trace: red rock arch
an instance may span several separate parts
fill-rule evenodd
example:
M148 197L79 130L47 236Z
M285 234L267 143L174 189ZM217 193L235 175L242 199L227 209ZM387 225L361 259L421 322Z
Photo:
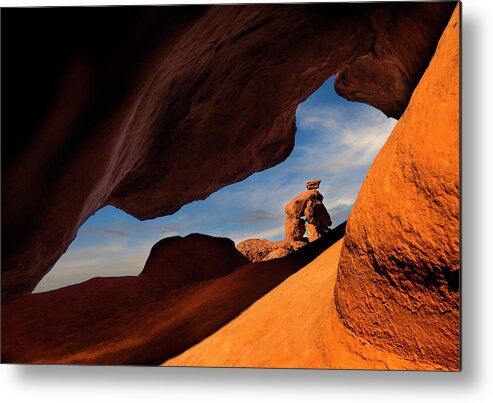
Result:
M33 10L26 12L5 10L3 20L13 25L33 28L4 45L4 74L9 73L3 95L4 104L13 103L4 115L2 183L2 298L10 298L30 292L69 246L81 224L98 209L110 203L139 218L146 219L172 213L191 200L202 199L218 189L285 160L293 147L296 107L332 74L337 74L336 91L347 99L367 102L390 116L400 117L434 50L455 3L412 4L278 5L138 8L133 9ZM90 33L83 29L88 20L94 22ZM113 34L106 36L110 19ZM86 20L81 24L80 12Z

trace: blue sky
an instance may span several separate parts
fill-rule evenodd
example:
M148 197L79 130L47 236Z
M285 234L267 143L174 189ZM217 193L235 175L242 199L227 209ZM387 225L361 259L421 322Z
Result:
M147 221L140 221L113 207L105 207L92 216L79 230L77 237L63 256L39 284L35 291L45 291L80 282L98 276L137 275L142 269L152 246L162 238L177 235L185 235L196 232L232 238L235 242L250 238L277 240L284 239L284 205L297 195L305 190L305 182L312 179L322 179L320 190L324 196L324 201L335 225L346 219L371 163L394 127L396 120L387 117L380 111L365 104L350 102L338 96L334 89L334 76L297 108L297 131L294 151L284 162L268 170L253 174L242 182L231 185L216 192L203 201L196 201L184 206L176 214Z

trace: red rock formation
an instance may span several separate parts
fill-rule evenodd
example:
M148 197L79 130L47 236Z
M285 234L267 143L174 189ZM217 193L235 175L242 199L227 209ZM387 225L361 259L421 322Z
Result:
M453 3L443 3L383 4L275 5L190 7L4 10L2 22L3 73L10 78L2 90L3 100L9 100L9 109L3 110L2 157L2 298L10 298L30 292L67 248L82 223L104 205L114 205L143 220L172 213L189 201L205 198L214 191L285 160L293 146L296 106L332 75L337 73L336 90L346 98L370 103L393 117L401 114L432 55L438 39L452 11ZM81 29L90 20L92 30Z
M327 210L321 200L309 200L306 207L305 211L307 235L309 241L312 242L317 239L327 234L329 228L332 224L331 218Z
M239 242L235 247L246 257L252 262L258 262L263 260L272 250L271 241L267 240L255 239L250 239Z
M308 241L311 242L327 234L329 228L332 224L330 216L323 203L323 195L317 190L320 184L321 180L311 180L306 183L307 191L297 196L287 203L284 210L286 214L285 231L286 240L291 241L299 241L303 239L305 230L307 230Z
M234 246L234 242L226 238L218 238L197 234L192 234L183 238L177 236L163 239L154 245L139 277L165 285L171 288L177 288L188 284L215 277L223 276L230 273L238 267L250 263Z
M198 235L164 240L155 246L143 271L138 277L98 278L79 284L47 292L22 296L2 305L2 362L31 363L137 364L159 364L191 347L230 321L251 304L305 265L343 236L345 225L341 225L333 232L332 237L323 239L285 257L267 262L245 264L246 260L235 248L231 240ZM173 273L182 273L178 279Z
M306 183L306 188L309 190L315 190L319 188L321 181L322 180L311 180L307 182Z
M278 248L269 253L263 260L264 261L266 261L274 259L278 259L286 256L293 251L283 248Z
M308 190L302 193L295 197L285 206L284 211L286 215L297 218L305 216L305 211L308 201L322 201L323 197L321 193L316 190Z
M335 300L342 322L359 337L380 348L417 362L421 361L455 370L459 368L459 98L459 8L457 8L440 41L435 55L412 96L408 107L375 160L360 191L348 221L348 228L339 266Z
M309 242L313 242L315 240L321 238L324 234L325 236L325 231L323 234L315 225L308 223L306 224L307 236Z
M283 250L288 252L292 252L306 246L308 240L298 241L293 241L285 240L273 242L268 240L253 239L249 239L241 242L236 246L238 250L252 262L258 262L278 257L284 252L275 252L278 250Z
M257 301L238 316L213 334L179 355L165 362L164 366L228 366L282 368L382 369L443 370L443 367L419 361L406 360L391 352L376 348L366 341L360 339L346 329L341 323L333 306L334 286L342 240L329 248L307 265Z
M285 227L286 240L291 241L298 242L303 240L306 228L305 229L305 224L304 220L296 217L286 216Z

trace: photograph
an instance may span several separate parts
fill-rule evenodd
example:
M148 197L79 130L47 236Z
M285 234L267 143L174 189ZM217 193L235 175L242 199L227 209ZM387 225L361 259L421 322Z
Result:
M461 6L460 1L364 2L96 6L2 7L1 17L1 363L125 366L461 372L461 345Z

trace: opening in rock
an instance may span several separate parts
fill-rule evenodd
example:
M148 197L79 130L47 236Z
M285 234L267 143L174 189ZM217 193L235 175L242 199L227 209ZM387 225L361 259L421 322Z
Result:
M296 146L287 160L268 170L254 174L242 182L228 186L213 194L207 200L192 202L173 215L142 222L113 207L102 208L79 229L77 237L63 256L37 286L35 292L47 291L83 281L93 277L110 276L137 275L143 268L152 246L160 239L175 235L185 235L195 232L231 238L237 243L248 238L268 239L274 241L284 239L284 205L297 195L305 190L305 182L312 179L321 179L320 191L324 196L324 203L331 215L334 227L347 219L359 189L374 158L388 137L396 122L371 106L348 101L336 94L333 77L328 80L303 103L297 109L297 123Z

